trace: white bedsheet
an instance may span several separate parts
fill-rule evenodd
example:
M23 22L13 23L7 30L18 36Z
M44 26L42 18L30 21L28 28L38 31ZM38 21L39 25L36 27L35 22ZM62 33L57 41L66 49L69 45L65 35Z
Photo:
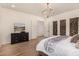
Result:
M61 41L56 44L54 48L54 52L51 52L51 53L45 50L44 45L45 41L50 39L53 38L58 37L56 36L52 37L51 37L43 40L39 42L36 48L37 51L41 51L49 55L50 56L79 56L79 49L75 48L75 44L74 43L70 43L70 41L72 37L67 38L69 39L63 40Z

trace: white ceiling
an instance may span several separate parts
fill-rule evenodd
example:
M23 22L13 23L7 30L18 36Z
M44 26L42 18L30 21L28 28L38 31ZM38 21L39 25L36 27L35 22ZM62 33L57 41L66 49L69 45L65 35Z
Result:
M19 11L32 14L39 16L42 16L41 12L43 8L45 8L46 5L44 4L46 3L0 3L0 6L7 8L8 8ZM54 10L54 15L55 15L65 12L70 11L75 9L79 9L79 3L53 3L50 5ZM17 7L13 8L11 7L12 4L13 4Z

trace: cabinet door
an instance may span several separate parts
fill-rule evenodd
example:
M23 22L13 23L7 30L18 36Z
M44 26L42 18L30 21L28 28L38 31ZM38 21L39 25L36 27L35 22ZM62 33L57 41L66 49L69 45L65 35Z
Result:
M53 35L57 35L57 21L53 21Z
M66 35L66 20L60 20L60 35Z
M20 40L21 37L19 33L12 33L11 36L11 44L17 43L21 41Z
M70 36L72 36L76 34L78 34L78 17L76 18L71 18L70 21Z
M28 41L29 39L29 33L21 33L21 41Z

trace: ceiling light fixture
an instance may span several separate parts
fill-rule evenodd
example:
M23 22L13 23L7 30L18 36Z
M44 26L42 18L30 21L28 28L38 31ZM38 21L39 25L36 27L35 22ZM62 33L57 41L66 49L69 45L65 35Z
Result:
M15 5L13 4L10 6L13 8L15 8Z
M42 15L47 18L51 17L53 14L53 7L52 9L49 3L46 3L46 5L45 9L42 10Z

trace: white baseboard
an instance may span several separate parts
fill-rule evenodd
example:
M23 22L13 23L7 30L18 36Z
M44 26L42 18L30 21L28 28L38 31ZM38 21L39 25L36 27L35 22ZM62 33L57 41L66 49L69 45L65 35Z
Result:
M1 48L2 47L8 44L11 44L11 42L5 42L1 44Z

